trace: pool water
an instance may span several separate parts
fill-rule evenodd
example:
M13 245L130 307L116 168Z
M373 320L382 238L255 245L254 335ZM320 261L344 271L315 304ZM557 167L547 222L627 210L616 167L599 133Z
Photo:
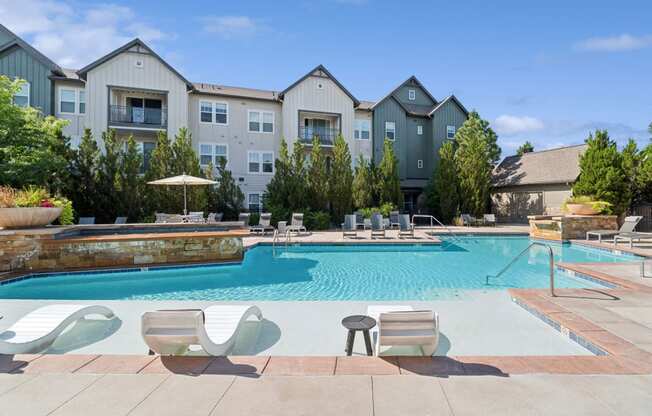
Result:
M242 264L163 268L147 270L57 274L11 282L0 286L0 298L15 299L215 300L227 301L248 300L431 300L462 296L465 290L491 290L511 288L546 288L549 284L547 249L536 245L500 277L486 284L486 274L495 274L531 242L527 237L462 237L455 240L444 241L443 245L300 245L276 249L275 255L271 246L263 245L247 250ZM606 251L574 245L552 243L556 262L612 262L634 260L633 256L619 256ZM597 283L556 270L556 286L565 288L604 287Z

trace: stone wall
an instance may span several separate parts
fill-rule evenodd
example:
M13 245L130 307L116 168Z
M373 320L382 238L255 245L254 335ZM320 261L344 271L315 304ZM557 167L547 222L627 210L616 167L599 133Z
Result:
M170 263L240 261L243 257L242 231L184 233L144 234L89 237L56 239L52 234L45 234L4 231L0 237L0 271L46 271L90 268L156 265Z
M530 237L537 238L560 241L565 241L573 239L585 239L587 231L594 230L618 230L617 216L613 215L594 215L590 216L576 215L568 215L556 217L534 216L529 216L530 230Z

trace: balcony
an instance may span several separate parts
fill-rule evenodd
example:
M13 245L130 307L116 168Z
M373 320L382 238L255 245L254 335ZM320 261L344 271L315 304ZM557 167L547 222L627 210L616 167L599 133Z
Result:
M109 110L109 125L115 127L129 127L149 129L165 129L167 126L167 111L166 107L157 108L139 107L114 105L110 105Z
M305 145L312 145L313 137L318 136L321 146L328 146L332 147L337 136L339 135L340 131L339 129L323 127L313 127L299 126L299 142Z

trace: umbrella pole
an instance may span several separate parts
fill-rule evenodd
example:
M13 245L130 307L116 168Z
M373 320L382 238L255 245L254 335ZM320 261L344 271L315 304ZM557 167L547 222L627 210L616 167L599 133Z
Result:
M187 215L187 196L186 185L184 182L184 215Z

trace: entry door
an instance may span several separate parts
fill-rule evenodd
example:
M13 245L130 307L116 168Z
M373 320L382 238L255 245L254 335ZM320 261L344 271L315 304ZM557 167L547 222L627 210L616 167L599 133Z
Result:
M134 123L144 123L145 117L144 100L141 98L128 97L128 110L131 114L131 121Z

